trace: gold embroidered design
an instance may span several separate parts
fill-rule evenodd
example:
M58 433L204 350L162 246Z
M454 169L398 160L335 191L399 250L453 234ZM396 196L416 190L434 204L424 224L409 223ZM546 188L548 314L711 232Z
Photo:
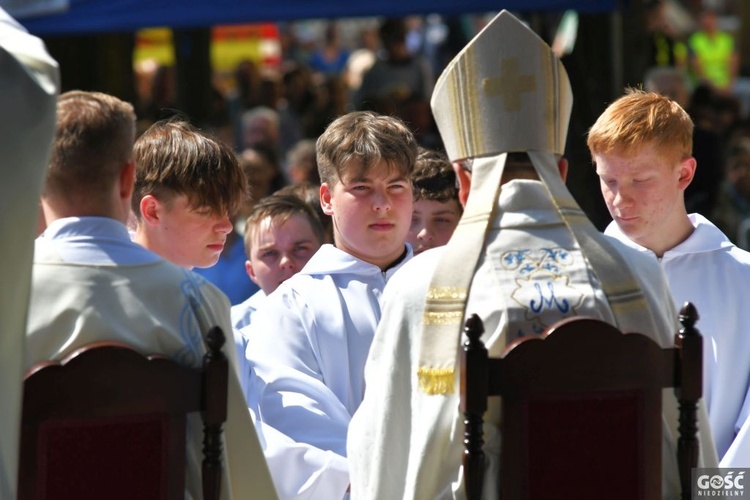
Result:
M420 391L432 395L446 395L454 393L455 389L455 370L451 368L449 369L443 369L420 367L417 372L418 378L418 386Z
M467 296L465 288L461 287L446 286L444 287L431 287L428 291L426 298L429 299L441 300L446 299L451 299L464 300Z
M423 325L459 325L461 321L463 313L462 311L438 312L429 312L425 311L423 315Z
M524 319L529 329L534 332L540 332L546 327L563 317L577 314L577 310L583 302L586 293L571 283L569 273L575 263L574 252L560 247L525 249L504 252L500 259L502 268L513 273L512 280L516 284L510 296L524 311Z
M523 75L519 74L519 62L516 57L502 59L500 65L500 75L495 78L484 78L482 81L482 86L485 93L489 96L501 95L504 107L506 112L517 112L521 110L521 94L525 92L531 92L536 91L536 80L534 74Z

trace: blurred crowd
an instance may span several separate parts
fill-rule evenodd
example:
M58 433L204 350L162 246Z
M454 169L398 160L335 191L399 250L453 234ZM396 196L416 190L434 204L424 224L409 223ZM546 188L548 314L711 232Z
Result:
M225 277L244 274L228 273L221 264L239 266L246 259L242 247L242 226L254 203L286 186L312 186L312 198L320 181L316 162L315 141L333 119L352 110L370 110L401 118L415 135L420 146L441 152L443 148L430 111L429 100L436 77L467 41L482 29L487 19L481 15L446 17L434 15L356 21L318 21L315 30L301 22L278 25L279 58L273 64L248 58L240 61L231 73L215 76L213 90L213 108L209 122L202 127L235 148L252 187L250 203L235 217L235 230L218 266L199 271L223 288L234 304L258 290L258 286L243 279L242 287L221 282ZM698 161L697 173L686 194L687 211L707 214L740 248L750 248L750 94L743 88L736 31L722 28L727 17L709 7L681 22L675 22L678 3L673 0L644 0L646 46L643 52L649 69L643 76L643 88L666 94L681 104L695 121L694 154ZM176 111L175 67L163 65L152 72L136 106L141 130Z
M436 16L406 18L389 18L348 24L335 21L321 23L318 36L313 36L300 25L290 24L279 27L278 42L281 52L279 60L273 64L248 58L240 61L229 75L214 75L212 118L202 128L233 147L248 178L251 190L249 203L234 217L235 231L231 232L220 262L211 268L196 270L223 289L234 305L241 302L259 289L258 285L248 280L244 272L243 225L254 204L283 188L302 187L310 192L315 207L320 181L316 160L315 141L335 118L353 110L368 110L401 118L413 132L420 146L435 150L443 150L430 109L429 100L436 77L447 63L482 26L485 19L481 16L467 16L453 19ZM136 106L140 130L145 130L156 121L177 113L175 70L173 66L161 65L148 75L148 85L141 84L140 99ZM343 41L342 31L348 32L349 44Z
M646 55L649 68L643 79L644 88L667 95L682 105L689 113L695 123L693 152L698 164L695 177L685 193L688 212L698 212L706 215L736 244L744 249L750 248L748 238L750 227L750 98L747 79L740 74L739 32L735 20L710 2L704 2L704 8L694 17L687 16L673 0L648 0L645 5L645 26L648 34Z

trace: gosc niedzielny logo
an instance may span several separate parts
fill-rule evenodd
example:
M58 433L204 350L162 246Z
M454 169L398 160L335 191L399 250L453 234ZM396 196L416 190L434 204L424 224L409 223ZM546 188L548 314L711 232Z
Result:
M745 475L748 469L730 468L699 468L693 470L693 498L745 498Z

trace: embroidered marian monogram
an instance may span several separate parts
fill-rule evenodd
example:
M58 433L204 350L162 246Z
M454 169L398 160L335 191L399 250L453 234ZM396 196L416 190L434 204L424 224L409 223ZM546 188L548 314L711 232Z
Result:
M570 270L574 264L574 258L568 250L559 247L555 248L528 249L504 252L500 259L502 268L513 273L509 279L516 284L510 296L524 311L525 320L532 323L526 326L533 332L540 332L562 316L575 315L585 296L584 292L571 285L570 280Z

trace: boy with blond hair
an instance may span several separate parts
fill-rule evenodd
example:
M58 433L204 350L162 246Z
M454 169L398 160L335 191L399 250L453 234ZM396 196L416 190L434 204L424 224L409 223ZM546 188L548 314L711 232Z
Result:
M261 420L308 448L305 453L290 453L278 469L271 463L271 469L281 496L338 499L344 498L349 487L348 463L346 457L346 438L349 421L364 396L364 365L380 314L380 298L387 281L413 254L405 241L412 213L412 190L410 179L417 152L415 137L399 119L367 112L352 112L333 121L317 141L317 157L321 180L320 195L323 209L333 220L335 245L323 245L301 272L288 279L269 295L244 333L248 340L247 355L260 383L257 392Z
M721 467L750 467L750 443L734 438L746 424L749 408L746 402L750 369L750 338L745 331L750 319L750 313L740 292L750 280L750 254L738 248L712 223L700 214L687 214L683 193L694 177L697 165L692 153L693 121L681 106L663 95L630 89L606 109L589 131L588 142L605 202L613 220L604 233L658 259L665 272L677 307L690 300L700 313L699 327L704 337L703 395Z
M266 296L272 292L284 281L300 271L324 242L324 231L318 216L306 202L292 195L271 195L260 200L253 208L245 223L244 242L246 255L249 257L245 264L247 274L261 289L241 304L231 307L232 321L235 328L240 329L250 324L252 315Z
M463 208L459 202L456 176L451 164L446 155L438 151L420 147L412 180L414 196L414 206L411 225L407 240L413 246L415 256L426 250L446 244L452 235L463 213Z

